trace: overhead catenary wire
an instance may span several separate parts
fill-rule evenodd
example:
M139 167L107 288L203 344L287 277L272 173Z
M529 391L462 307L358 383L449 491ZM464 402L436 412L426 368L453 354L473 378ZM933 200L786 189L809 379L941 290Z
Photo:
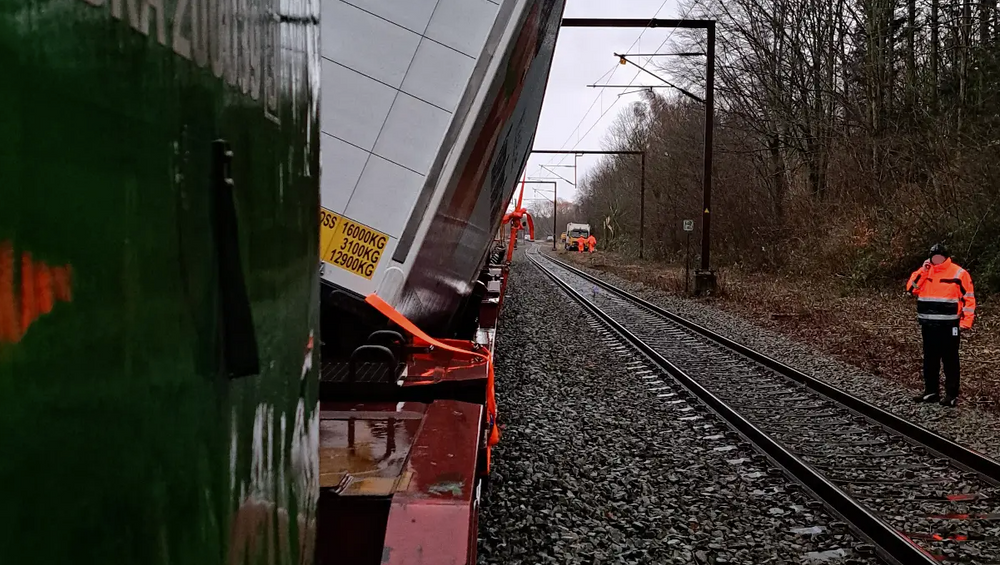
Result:
M683 88L674 84L659 76L649 71L630 60L628 60L625 56L616 53L615 55L621 58L622 61L632 65L638 67L640 71L646 73L663 82L667 85L677 90L684 95L698 102L702 103L706 102L703 98L699 97ZM652 86L647 86L646 88L652 88Z
M589 134L610 110L614 107L618 100L615 100L601 115L598 119L578 141L576 145L571 149L576 149L581 141ZM627 87L631 87L638 76L644 71L651 61L650 58L645 64L641 65L634 76L629 82ZM654 51L654 53L663 48L672 37L678 28L672 28L665 39L661 43ZM683 20L687 20L691 13L701 0L696 0L689 8L687 12L679 19Z
M572 129L570 134L564 142L560 145L559 149L564 149L568 143L572 140L574 133L578 133L586 118L601 99L603 92L597 95L576 126ZM615 64L595 82L595 84L607 77L605 84L609 84L619 66ZM652 28L647 27L642 29L628 50L634 48L641 40L646 31ZM654 21L659 14L670 0L664 0L649 21ZM553 163L551 159L545 164L549 165ZM558 161L561 163L565 156ZM577 144L579 143L580 139L578 139Z
M596 127L603 119L616 105L620 97L614 100L601 114L591 127L580 137L570 150L575 150L579 145ZM646 68L652 60L651 56L636 72L625 88L631 88L638 77ZM652 51L657 54L669 41L678 28L670 28L669 33L657 48ZM701 0L695 0L687 10L680 18L683 21L687 20L696 7L700 4ZM562 155L554 162L561 165L568 156L568 155ZM636 41L626 52L631 49L638 41L638 37ZM581 125L587 114L589 114L590 109L581 121ZM550 165L554 163L550 160L546 165ZM650 28L648 27L643 29L643 33ZM657 15L663 6L661 5L660 10L657 10ZM572 131L576 132L579 126ZM567 141L572 138L572 133ZM565 142L561 148L565 148ZM617 62L615 66L620 66ZM642 33L639 34L641 39ZM601 97L598 94L598 99ZM591 108L594 107L592 103Z

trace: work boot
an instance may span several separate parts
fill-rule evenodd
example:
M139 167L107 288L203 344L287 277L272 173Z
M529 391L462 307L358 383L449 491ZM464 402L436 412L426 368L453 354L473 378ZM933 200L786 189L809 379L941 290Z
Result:
M952 407L952 408L957 406L957 398L950 395L946 395L943 399L940 400L940 405L948 407Z
M940 399L939 393L925 392L913 398L913 401L917 403L929 403L938 402Z

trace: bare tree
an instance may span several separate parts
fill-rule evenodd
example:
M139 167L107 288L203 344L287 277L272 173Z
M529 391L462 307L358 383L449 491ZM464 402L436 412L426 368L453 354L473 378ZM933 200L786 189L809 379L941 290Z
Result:
M1000 147L995 132L1000 123L1000 98L992 87L1000 77L1000 24L996 0L691 0L681 0L681 11L691 17L717 20L716 226L714 246L725 261L774 261L776 265L820 269L851 263L860 280L893 276L929 238L944 237L968 249L968 264L992 265L1000 289L1000 219L994 219L1000 192ZM648 178L647 247L668 258L676 256L681 243L680 220L697 216L700 204L703 110L700 105L667 90L623 111L603 142L609 149L646 149ZM638 229L638 168L626 157L610 157L581 183L581 210L595 223L611 222L616 246L626 252L634 250ZM693 93L704 90L704 59L676 58L656 70ZM705 36L695 29L675 32L672 50L706 52Z

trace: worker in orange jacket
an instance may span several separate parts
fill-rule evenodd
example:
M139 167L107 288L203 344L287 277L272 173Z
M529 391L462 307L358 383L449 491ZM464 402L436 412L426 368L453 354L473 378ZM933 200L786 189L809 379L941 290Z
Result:
M579 253L583 253L586 246L586 241L581 235L577 240L578 251Z
M589 252L593 254L596 248L596 238L592 234L588 237L587 241L589 246Z
M924 392L913 399L917 402L932 402L939 401L942 406L956 407L960 384L959 345L961 330L971 330L974 320L976 303L972 281L968 272L952 261L946 247L936 243L931 249L931 257L909 277L906 288L907 292L917 297L917 313L922 332ZM939 398L939 375L942 360L945 374L945 398Z

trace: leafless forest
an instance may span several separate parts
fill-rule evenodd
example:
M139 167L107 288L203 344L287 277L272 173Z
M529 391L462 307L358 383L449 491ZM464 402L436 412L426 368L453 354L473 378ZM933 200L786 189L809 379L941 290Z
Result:
M684 0L680 10L693 18L718 19L713 227L713 263L801 275L836 277L851 285L896 284L920 263L932 241L947 241L957 261L973 270L982 289L1000 289L1000 142L997 138L1000 66L1000 15L995 0ZM684 252L683 218L701 219L704 106L671 89L661 89L624 109L603 143L607 149L647 151L646 251L653 258L675 260ZM586 216L606 249L637 254L639 225L639 166L636 157L607 158L580 183L580 198L574 211L560 210L560 223L569 216ZM704 92L704 57L656 57L648 69L694 92ZM703 32L676 33L673 51L705 52Z

